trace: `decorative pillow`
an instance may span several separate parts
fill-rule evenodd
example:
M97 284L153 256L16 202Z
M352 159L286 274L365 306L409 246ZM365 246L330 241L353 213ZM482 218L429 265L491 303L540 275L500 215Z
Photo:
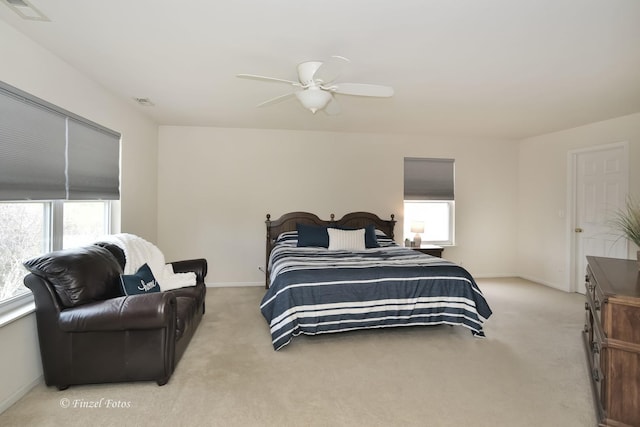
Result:
M123 290L126 295L132 295L152 293L160 292L160 286L153 275L149 266L145 263L132 275L121 275L120 278Z
M310 246L317 247L323 247L327 248L329 245L329 238L326 226L321 226L298 223L296 225L298 236L298 240L297 247L306 247Z
M380 246L377 240L375 225L374 224L370 224L364 227L365 233L365 244L366 248L375 248ZM345 227L339 227L340 229L347 230L355 230L355 228Z
M329 243L328 250L365 250L365 229L347 230L331 228L327 230L329 237Z
M366 248L372 248L379 247L378 241L377 241L375 225L371 224L365 227L365 242Z
M66 308L72 307L95 301L107 299L122 295L118 285L119 277L122 273L122 269L113 254L108 249L93 245L91 246L55 251L26 261L22 264L28 271L47 280L52 284L61 303Z

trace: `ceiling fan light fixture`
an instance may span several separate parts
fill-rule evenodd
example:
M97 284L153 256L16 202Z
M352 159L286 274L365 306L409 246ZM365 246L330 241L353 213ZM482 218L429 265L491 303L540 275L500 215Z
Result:
M323 109L328 103L331 100L332 96L329 92L321 89L317 87L313 87L294 93L303 106L308 109L315 114L319 110Z
M349 60L340 56L333 56L326 61L308 61L300 63L297 67L298 81L289 80L252 74L237 74L237 77L284 83L286 83L298 89L269 99L257 105L259 107L276 104L295 95L300 103L314 114L319 110L323 110L328 115L336 115L342 110L333 95L343 95L373 97L393 97L393 88L379 85L359 83L334 83L341 74L342 70Z

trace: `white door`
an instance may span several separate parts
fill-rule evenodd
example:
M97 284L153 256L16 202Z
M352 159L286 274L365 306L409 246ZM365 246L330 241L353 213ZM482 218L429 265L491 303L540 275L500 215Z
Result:
M586 268L586 256L600 256L616 258L627 258L627 241L611 228L611 221L616 211L624 206L628 189L628 163L626 142L573 153L574 157L574 202L573 242L574 254L573 258L574 270L573 290L584 293L584 279Z

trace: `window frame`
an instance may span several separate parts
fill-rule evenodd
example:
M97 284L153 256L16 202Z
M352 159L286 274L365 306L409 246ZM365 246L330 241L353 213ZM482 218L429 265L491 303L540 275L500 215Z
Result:
M64 227L64 203L99 202L104 203L105 234L110 234L113 227L112 221L113 201L109 200L85 200L79 201L57 200L33 201L8 201L0 203L34 203L43 204L43 226L42 230L44 246L43 253L59 250L63 249ZM33 295L31 291L27 290L28 291L0 301L0 327L24 316L35 310Z
M0 302L0 327L12 322L34 311L35 311L35 306L33 294L29 291L12 297Z
M442 246L455 246L455 200L404 200L403 206L405 213L403 224L403 232L412 221L424 221L420 218L412 217L407 217L406 212L406 204L417 204L421 203L428 204L434 203L445 204L448 206L448 212L449 216L448 221L449 225L448 230L448 240L433 240L423 239L421 244L428 244ZM410 234L403 236L407 239L412 240L413 235ZM425 221L425 226L429 223Z

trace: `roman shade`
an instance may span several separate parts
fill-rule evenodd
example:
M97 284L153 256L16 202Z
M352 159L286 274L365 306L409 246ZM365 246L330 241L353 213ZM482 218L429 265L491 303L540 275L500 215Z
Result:
M119 180L120 134L44 101L0 81L0 201L36 200L119 200Z
M426 158L404 158L404 200L454 200L454 159Z

